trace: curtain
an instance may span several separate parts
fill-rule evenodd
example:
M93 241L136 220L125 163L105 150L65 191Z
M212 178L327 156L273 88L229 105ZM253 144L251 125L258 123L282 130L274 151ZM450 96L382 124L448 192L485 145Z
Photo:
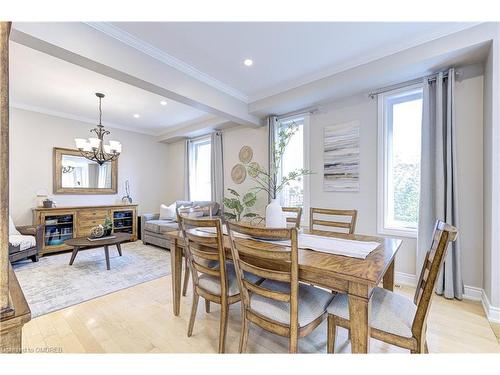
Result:
M454 111L454 68L448 70L448 75L446 79L443 73L439 73L435 81L424 80L421 157L421 170L419 220L417 248L417 259L418 269L422 268L425 255L431 245L433 229L436 219L440 219L454 226L459 228L458 217L456 138ZM448 298L462 299L464 290L462 276L461 263L460 237L450 245L436 284L436 292Z
M275 162L274 157L275 141L277 124L278 120L277 121L277 116L268 116L267 119L268 141L268 170L271 176L274 172L274 164ZM268 201L269 199L269 203L273 197L269 194Z
M190 151L190 140L186 139L184 143L184 200L189 201L190 199L190 193L189 182L190 178L189 169L190 159L189 155Z
M218 131L211 134L211 191L212 201L218 202L223 213L224 182L223 150L223 143L222 132Z

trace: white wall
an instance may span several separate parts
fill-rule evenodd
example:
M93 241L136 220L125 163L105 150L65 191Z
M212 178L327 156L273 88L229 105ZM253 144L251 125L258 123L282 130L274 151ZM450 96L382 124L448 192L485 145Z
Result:
M19 109L10 108L10 210L16 225L31 224L32 218L31 208L35 206L37 189L45 189L59 206L78 205L109 204L121 203L121 198L125 195L124 182L127 178L130 182L131 196L138 205L139 213L157 211L160 204L167 195L166 186L168 186L166 161L167 157L167 146L157 142L154 137L117 129L109 129L113 139L119 140L123 146L123 151L119 158L118 166L118 193L114 195L67 195L53 194L52 178L53 158L53 147L74 148L74 137L89 137L89 130L95 125Z
M240 127L229 129L223 132L224 162L224 189L231 188L243 195L256 186L255 182L248 175L243 183L239 184L234 183L231 177L231 171L234 165L241 163L239 159L239 152L242 146L247 145L253 149L253 156L252 161L258 162L259 164L267 169L268 161L267 134L267 128L263 127L257 128ZM267 196L265 192L259 192L257 196L258 198L256 205L252 208L251 212L256 212L263 215L267 204ZM225 195L228 196L227 189Z

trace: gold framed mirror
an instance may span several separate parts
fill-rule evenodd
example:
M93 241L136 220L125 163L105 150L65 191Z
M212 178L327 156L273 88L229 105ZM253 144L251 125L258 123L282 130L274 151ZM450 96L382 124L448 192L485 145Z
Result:
M96 195L117 193L117 182L118 160L107 162L101 165L82 156L78 150L55 147L53 151L53 186L54 194L91 194Z

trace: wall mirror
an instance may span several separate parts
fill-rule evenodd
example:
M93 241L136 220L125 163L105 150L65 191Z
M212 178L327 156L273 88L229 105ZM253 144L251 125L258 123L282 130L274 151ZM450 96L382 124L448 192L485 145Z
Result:
M53 185L55 194L117 194L117 176L118 160L107 162L101 165L82 156L78 150L59 148L54 148L53 159Z

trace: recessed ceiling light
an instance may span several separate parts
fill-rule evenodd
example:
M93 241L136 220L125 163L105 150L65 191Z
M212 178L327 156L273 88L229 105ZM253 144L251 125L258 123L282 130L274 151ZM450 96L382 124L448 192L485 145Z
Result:
M245 59L244 61L244 65L248 66L252 66L253 64L253 60L251 59Z
M134 114L133 116L134 118L138 118L141 116L138 114Z
M167 105L167 101L163 100L162 101L161 99L160 104L164 106Z

